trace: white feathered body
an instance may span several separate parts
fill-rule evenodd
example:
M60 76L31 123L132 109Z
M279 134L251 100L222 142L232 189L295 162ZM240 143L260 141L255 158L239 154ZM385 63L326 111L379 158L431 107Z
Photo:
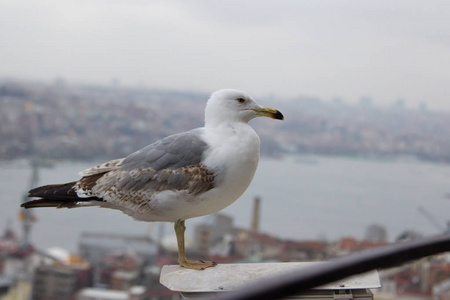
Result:
M232 204L245 192L253 178L258 165L260 140L253 128L246 123L237 123L233 124L226 124L213 128L204 129L202 136L211 150L206 151L205 155L207 158L203 163L208 169L213 171L215 175L215 187L205 193L193 196L186 191L172 191L168 190L150 195L147 201L151 203L152 210L146 212L141 210L120 205L116 205L112 202L99 202L100 206L110 208L119 209L137 220L146 221L159 221L174 222L178 220L184 220L217 212ZM229 162L225 166L224 162Z

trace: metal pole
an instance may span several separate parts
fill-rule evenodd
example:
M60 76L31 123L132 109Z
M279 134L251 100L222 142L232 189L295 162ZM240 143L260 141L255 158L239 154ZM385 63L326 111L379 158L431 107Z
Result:
M289 273L285 275L269 280L263 280L250 285L248 287L214 296L214 300L266 300L285 298L325 284L333 282L354 275L370 271L374 269L380 269L392 267L427 256L450 251L450 234L445 234L411 241L388 245L388 246L377 248L347 256L326 264L322 264Z

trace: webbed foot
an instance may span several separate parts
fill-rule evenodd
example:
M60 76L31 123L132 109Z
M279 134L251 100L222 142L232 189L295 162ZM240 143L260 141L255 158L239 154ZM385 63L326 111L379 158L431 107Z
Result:
M217 263L210 261L199 261L189 260L179 261L180 266L185 268L199 270L205 270L206 268L213 267L217 266Z

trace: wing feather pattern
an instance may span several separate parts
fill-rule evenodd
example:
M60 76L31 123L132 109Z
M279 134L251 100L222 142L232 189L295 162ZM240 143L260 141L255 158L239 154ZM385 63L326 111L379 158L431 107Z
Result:
M136 152L125 158L113 160L81 172L82 177L79 181L61 185L45 186L30 191L30 197L42 197L42 199L35 200L27 203L34 203L33 207L39 206L39 200L42 205L62 207L76 207L77 203L92 201L104 201L120 207L137 210L141 212L151 212L152 199L155 194L165 191L182 191L193 196L206 192L214 187L215 174L201 163L204 154L208 147L201 137L201 128L184 133L173 135L150 145Z

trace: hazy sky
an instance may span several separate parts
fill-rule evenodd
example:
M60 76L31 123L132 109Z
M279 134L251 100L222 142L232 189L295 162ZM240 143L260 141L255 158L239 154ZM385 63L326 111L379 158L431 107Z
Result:
M197 90L209 92L226 87L242 89L256 96L272 94L280 98L301 95L317 96L325 100L341 97L348 102L357 102L361 96L371 96L376 104L386 105L403 98L408 107L416 107L422 101L431 109L450 109L450 1L383 0L371 1L265 1L226 1L72 0L0 0L0 77L52 80L60 76L69 81L103 83L109 84L114 77L124 85L144 85L150 87Z

